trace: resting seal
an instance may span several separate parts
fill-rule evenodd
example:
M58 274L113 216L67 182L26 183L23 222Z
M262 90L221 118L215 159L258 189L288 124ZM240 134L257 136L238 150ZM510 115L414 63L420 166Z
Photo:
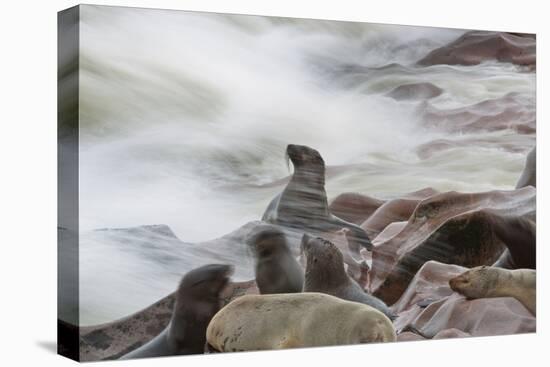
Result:
M365 231L355 224L343 220L333 215L329 211L325 186L325 164L323 159L317 151L309 147L291 144L287 146L286 153L294 167L294 173L284 190L271 201L262 217L263 221L288 227L315 233L336 231L342 228L349 228L350 249L358 256L361 245L371 252L372 248L371 242Z
M306 258L306 268L304 288L304 292L319 292L329 294L347 300L362 303L373 307L384 313L388 318L394 318L394 316L385 303L379 299L367 293L354 281L349 276L345 271L343 255L333 243L322 238L311 238L308 234L304 234L302 240L301 246Z
M254 253L256 261L255 268L256 282L261 294L286 293L294 293L302 291L304 279L304 273L302 268L292 254L287 244L285 234L279 229L274 226L268 225L263 225L258 227L251 233L247 239L247 243L252 249Z
M246 295L238 298L231 302L216 314L208 326L206 337L210 348L220 352L264 350L354 344L376 342L388 342L396 340L396 334L391 322L384 314L369 306L359 303L346 301L329 295L318 293L294 293L292 294L257 295Z
M157 336L147 343L135 350L121 357L120 359L129 359L188 354L203 354L206 340L205 331L211 319L221 307L221 293L229 281L229 277L234 269L228 265L212 264L200 267L190 271L183 278L176 292L176 298L171 320L168 326Z
M471 299L499 297L514 297L524 305L532 314L536 316L536 271L529 269L521 269L511 270L494 267L480 266L471 269L456 277L452 278L449 282L451 289Z

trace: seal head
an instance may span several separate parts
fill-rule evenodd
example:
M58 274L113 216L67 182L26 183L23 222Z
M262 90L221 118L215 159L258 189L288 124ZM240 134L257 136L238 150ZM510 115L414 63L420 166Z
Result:
M283 231L274 226L268 225L262 225L251 233L248 237L246 242L253 251L256 259L255 271L257 284L261 294L289 293L302 292L304 278L303 269L292 255L287 243L286 237Z

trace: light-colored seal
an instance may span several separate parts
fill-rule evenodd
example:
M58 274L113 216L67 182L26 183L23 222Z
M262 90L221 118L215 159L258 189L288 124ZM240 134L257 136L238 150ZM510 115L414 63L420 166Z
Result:
M390 342L396 340L396 334L391 322L384 314L369 306L359 303L346 301L332 296L320 293L295 293L291 294L257 295L245 295L232 301L215 315L208 327L206 337L210 348L220 352L264 350L353 344L379 342Z
M536 315L536 271L529 269L521 269L511 270L494 267L483 266L473 268L454 278L449 281L450 288L470 299L500 297L514 297L519 301L534 315Z
M283 191L272 200L262 217L263 221L317 234L336 231L347 227L350 231L348 236L350 240L349 244L354 254L358 255L361 246L372 251L372 244L366 232L360 227L355 224L345 221L331 214L329 210L325 188L325 163L319 152L309 147L291 144L287 146L286 153L294 167L294 172L289 182Z
M310 237L308 234L304 234L302 240L301 246L306 258L306 268L304 288L304 292L319 292L329 294L347 300L362 303L373 307L381 311L389 318L394 318L394 316L385 303L381 300L367 293L353 280L349 276L345 271L344 260L342 253L334 244L327 240L319 237L315 238Z
M261 225L253 230L248 237L246 241L253 251L255 256L255 267L256 283L261 294L288 293L294 293L302 291L304 279L304 271L292 254L287 244L286 236L283 231L272 225Z
M221 307L221 293L229 281L229 277L234 270L230 265L210 264L195 269L189 272L183 277L176 293L176 298L171 320L168 326L157 336L147 343L135 350L121 357L120 359L129 359L188 354L203 354L206 341L205 332L211 319Z

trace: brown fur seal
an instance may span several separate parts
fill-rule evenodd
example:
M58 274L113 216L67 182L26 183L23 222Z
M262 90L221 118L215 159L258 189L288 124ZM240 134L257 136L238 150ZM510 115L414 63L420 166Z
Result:
M390 320L382 313L368 305L346 301L323 293L295 293L291 294L257 295L245 295L234 300L216 314L208 326L206 337L210 348L220 352L264 350L354 344L377 342L390 342L396 340L396 333Z
M531 186L536 187L536 147L533 147L531 151L528 154L526 160L524 169L516 185L516 189L518 189L527 186Z
M329 294L347 300L366 304L379 310L390 318L394 318L394 316L385 303L379 299L367 293L354 281L349 276L345 271L343 255L334 244L320 237L312 238L308 234L304 234L302 240L302 249L306 257L306 270L304 288L304 292L319 292Z
M507 248L496 263L492 264L495 266L512 269L525 268L536 269L536 223L533 221L535 213L531 215L527 215L519 217L495 215L491 217L492 221L493 229L498 238L505 244Z
M354 253L358 255L361 245L368 250L372 250L372 244L366 232L355 224L343 220L333 215L329 211L325 187L325 163L319 152L306 146L296 145L287 145L286 153L294 167L294 173L284 190L272 200L262 217L262 221L316 233L331 232L344 228L349 228L350 247Z
M471 299L501 297L514 297L519 301L534 315L536 315L536 270L524 269L509 270L495 267L482 266L471 269L456 277L452 278L449 282L451 289Z
M229 277L234 270L230 265L210 264L192 270L183 277L176 293L176 298L171 320L169 324L160 334L150 341L137 349L121 357L120 359L129 359L188 354L199 354L203 353L206 340L205 333L209 322L221 306L221 293L229 281Z
M286 236L282 230L270 225L261 225L253 230L247 239L247 243L252 249L255 255L256 262L255 267L256 282L261 294L286 293L293 293L302 291L304 279L304 271L292 254L287 244Z

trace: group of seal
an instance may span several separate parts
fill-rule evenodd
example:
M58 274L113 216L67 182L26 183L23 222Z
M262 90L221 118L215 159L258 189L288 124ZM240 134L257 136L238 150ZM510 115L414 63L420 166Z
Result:
M202 353L206 350L223 352L227 351L273 349L296 347L336 345L392 341L396 339L395 331L389 318L392 314L383 302L367 294L345 272L343 255L335 245L321 238L310 239L308 234L303 235L301 248L307 259L306 274L292 253L283 229L320 234L345 229L350 249L358 255L361 246L371 251L372 245L366 231L329 213L325 187L325 167L323 159L317 151L306 146L288 145L286 152L295 169L288 185L269 205L262 219L265 223L253 229L245 241L253 253L255 260L255 276L260 295L247 295L239 297L221 309L220 296L232 269L229 265L208 265L191 271L184 276L176 293L176 300L170 323L160 334L144 345L120 358L124 359L171 355ZM323 258L322 262L312 265L318 258ZM329 274L326 280L322 273Z
M228 282L233 267L226 265L208 265L191 271L184 276L176 292L176 300L170 324L154 339L122 357L122 359L182 354L199 354L207 350L221 352L261 350L396 341L396 332L391 320L396 317L383 301L367 292L346 273L344 255L335 244L322 237L324 233L345 232L350 250L359 256L360 246L372 251L372 244L366 232L359 226L336 217L329 212L325 187L325 166L321 155L315 150L306 146L288 145L285 153L294 165L294 173L285 189L272 200L262 218L264 222L249 233L245 242L255 257L255 279L260 295L241 295L222 308L221 294ZM502 268L482 266L471 269L449 281L451 289L469 298L512 296L517 299L535 315L536 272L530 269L507 270ZM305 258L305 272L292 253L285 230L302 233L300 251ZM519 244L525 236L534 236L534 221L523 218L515 227L522 229L517 236ZM532 264L515 253L519 246L509 246L502 262ZM521 181L534 184L533 175L527 171ZM534 167L534 153L531 153L527 161ZM494 230L498 235L510 226L502 224L503 230Z

